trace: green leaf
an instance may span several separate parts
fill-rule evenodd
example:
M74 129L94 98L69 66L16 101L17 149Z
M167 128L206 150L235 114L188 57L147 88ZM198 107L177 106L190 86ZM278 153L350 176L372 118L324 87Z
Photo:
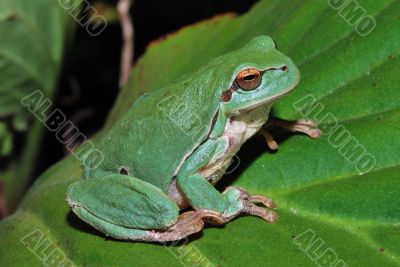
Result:
M398 91L400 64L399 60L400 50L400 2L396 0L376 1L369 0L357 1L367 13L376 19L376 28L366 36L359 36L338 11L328 5L331 1L307 0L264 0L242 17L223 16L188 27L152 45L134 68L130 82L121 93L107 123L105 131L123 115L136 98L144 92L158 87L187 72L194 70L212 58L243 45L252 37L262 33L271 35L280 49L294 59L302 72L302 81L298 88L274 106L274 115L287 119L306 117L319 120L326 134L320 139L313 140L301 135L279 134L280 147L277 153L267 152L262 138L253 138L239 153L241 170L225 178L224 183L241 186L253 193L270 195L277 203L281 220L274 226L254 217L241 217L222 227L207 227L202 233L191 238L189 244L175 247L159 245L109 240L71 214L64 199L67 185L78 179L81 173L77 159L70 157L48 170L31 189L17 213L0 224L0 265L41 265L47 255L59 255L79 266L160 266L177 266L181 263L188 265L211 263L216 266L314 266L330 266L330 262L338 262L336 266L400 266L400 207L400 186L398 182L400 167L400 143L399 134L400 96ZM361 155L371 155L374 161L365 167L352 149L356 143L364 150ZM314 110L304 104L307 99L313 99ZM46 241L50 244L44 252L39 241ZM349 144L341 143L344 133L348 135ZM322 120L329 115L331 120Z

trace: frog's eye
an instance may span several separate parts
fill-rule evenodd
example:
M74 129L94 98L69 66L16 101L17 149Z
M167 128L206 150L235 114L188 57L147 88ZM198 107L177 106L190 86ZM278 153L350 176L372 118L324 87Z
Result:
M256 89L260 84L262 75L261 72L254 68L250 68L243 70L237 75L236 80L237 85L243 90L248 91Z

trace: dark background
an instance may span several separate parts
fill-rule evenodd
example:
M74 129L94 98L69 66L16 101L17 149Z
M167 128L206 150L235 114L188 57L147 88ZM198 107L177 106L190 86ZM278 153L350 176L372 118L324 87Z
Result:
M77 125L81 132L88 136L95 134L102 127L107 115L113 104L119 91L118 86L120 57L122 42L121 29L119 23L111 23L98 37L92 37L81 27L77 26L75 37L66 51L62 70L57 91L54 108L60 108L73 123ZM149 42L164 35L175 31L186 25L195 23L201 20L207 19L219 14L230 12L241 14L247 11L257 0L205 0L196 2L179 0L162 1L136 0L131 11L135 29L135 62L144 52ZM65 149L56 139L53 133L46 132L37 167L33 177L38 177L43 171L66 155ZM109 5L115 5L117 1L103 1Z

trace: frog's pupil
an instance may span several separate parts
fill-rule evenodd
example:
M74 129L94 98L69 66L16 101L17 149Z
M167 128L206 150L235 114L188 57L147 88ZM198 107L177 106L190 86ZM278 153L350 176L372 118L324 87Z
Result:
M246 81L251 81L255 79L256 77L256 75L247 75L249 76L245 76L244 79Z

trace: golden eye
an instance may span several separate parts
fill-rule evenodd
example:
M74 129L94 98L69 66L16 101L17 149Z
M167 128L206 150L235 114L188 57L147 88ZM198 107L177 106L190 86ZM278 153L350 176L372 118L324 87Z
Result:
M243 70L238 74L236 78L236 82L241 89L247 91L253 90L257 88L261 83L261 72L254 68L249 68L244 70Z

